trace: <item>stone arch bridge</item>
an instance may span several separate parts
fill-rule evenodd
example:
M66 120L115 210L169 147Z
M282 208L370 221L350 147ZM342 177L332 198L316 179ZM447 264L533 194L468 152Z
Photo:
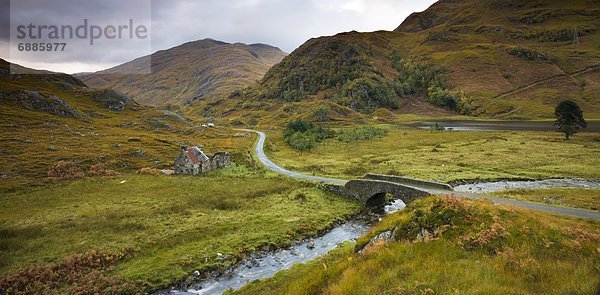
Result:
M395 199L400 199L407 205L416 199L426 197L436 193L452 191L452 187L446 184L422 181L396 176L369 174L363 178L349 181L343 186L329 186L331 190L346 197L358 200L368 206L380 206L384 204L386 195L389 194L393 195Z

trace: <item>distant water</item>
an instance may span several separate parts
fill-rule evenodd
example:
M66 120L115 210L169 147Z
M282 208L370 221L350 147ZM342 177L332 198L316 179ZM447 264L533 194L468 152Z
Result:
M412 125L422 129L427 129L435 123L439 123L447 129L451 129L455 131L556 131L552 121L438 121L434 122L419 122ZM587 128L580 130L583 132L589 132L600 133L600 121L589 121Z

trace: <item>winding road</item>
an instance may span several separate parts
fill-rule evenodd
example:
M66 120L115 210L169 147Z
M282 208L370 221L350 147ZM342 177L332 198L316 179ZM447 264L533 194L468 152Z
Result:
M484 195L444 190L427 187L420 187L413 185L409 185L426 191L432 194L442 195L446 195L476 199L484 198L493 201L494 203L510 205L529 209L581 218L587 218L596 220L600 220L600 212L589 210L564 207L555 206L538 203L528 202L506 199ZM254 133L258 135L258 140L255 149L256 154L259 160L272 171L294 178L340 185L346 184L349 180L345 180L341 179L322 177L304 174L285 169L272 162L266 155L264 151L264 145L266 140L266 136L264 132L244 129L239 129L242 131Z

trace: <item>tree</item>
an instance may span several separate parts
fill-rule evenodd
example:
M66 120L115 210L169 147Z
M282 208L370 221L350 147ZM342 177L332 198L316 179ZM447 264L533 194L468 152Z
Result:
M297 150L302 154L304 151L308 151L312 150L315 146L316 142L315 138L311 135L307 133L302 133L298 132L291 135L290 137L286 138L286 142L292 147Z
M569 100L565 100L558 105L555 111L555 115L557 119L554 125L562 132L565 134L566 140L569 140L571 136L577 133L580 128L586 128L587 124L583 117L582 111L578 105L573 101Z

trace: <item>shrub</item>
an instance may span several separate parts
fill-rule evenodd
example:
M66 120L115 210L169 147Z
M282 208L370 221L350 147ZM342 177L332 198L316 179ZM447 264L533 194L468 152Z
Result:
M311 150L315 147L317 143L325 139L334 137L335 133L333 130L316 126L311 122L299 119L288 123L284 132L284 141L291 147L302 152Z
M431 65L425 61L414 59L402 59L396 52L392 56L392 65L398 72L395 88L397 95L404 96L415 94L427 95L427 90L433 86L438 87L442 87L444 84L443 69Z
M84 172L78 167L77 167L76 163L67 161L60 161L50 168L48 172L48 176L51 180L56 181L72 180L79 179L84 177Z
M552 62L552 59L548 57L541 53L534 50L520 47L515 47L511 48L508 48L507 51L511 55L526 59L532 60L540 62L548 63Z
M299 133L294 133L290 136L285 139L286 143L293 148L301 152L308 151L312 150L315 146L316 145L316 141L315 137L308 133L304 133L298 132Z
M88 170L87 175L90 176L95 176L112 177L117 175L117 174L114 170L110 170L109 167L110 165L106 163L99 163L92 165Z
M382 128L378 127L368 126L362 126L358 127L352 128L342 130L338 132L337 139L338 141L345 142L360 141L369 140L387 135L387 129Z
M436 122L430 126L429 129L432 132L441 132L446 131L446 128L440 123Z

